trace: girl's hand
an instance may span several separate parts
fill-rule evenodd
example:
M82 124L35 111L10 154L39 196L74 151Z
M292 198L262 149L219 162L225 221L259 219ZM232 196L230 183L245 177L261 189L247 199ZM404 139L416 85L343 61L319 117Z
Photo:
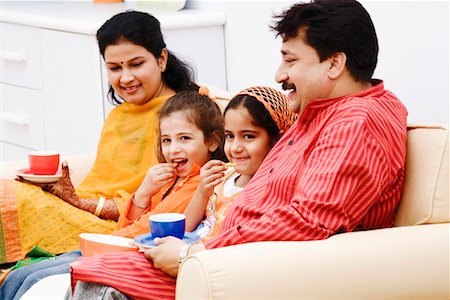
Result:
M175 178L176 174L175 164L171 163L161 163L151 167L148 171L143 181L138 189L135 194L135 200L140 206L145 207L149 205L151 197L159 191L163 187L170 182Z
M170 236L162 238L155 238L155 244L158 246L148 249L144 252L144 256L148 259L152 260L155 267L160 269L170 276L175 277L177 276L179 267L179 257L181 248L185 243L180 239Z
M224 177L226 167L222 161L218 160L211 160L204 164L200 171L200 183L198 189L203 195L208 197L212 195L214 191L214 187L221 183Z

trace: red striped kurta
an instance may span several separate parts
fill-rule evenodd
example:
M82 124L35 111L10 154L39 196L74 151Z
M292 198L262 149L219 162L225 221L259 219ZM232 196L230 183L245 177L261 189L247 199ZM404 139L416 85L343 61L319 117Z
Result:
M395 209L400 199L404 178L404 167L406 148L406 109L393 94L385 90L382 82L378 82L372 88L354 95L338 98L311 101L295 124L272 149L252 179L230 208L219 235L207 242L205 247L212 248L257 241L276 240L311 240L324 239L337 232L386 227L393 225ZM140 254L117 253L107 256L82 259L72 265L72 275L74 279L100 283L112 286L128 295L138 298L156 299L165 296L174 298L175 280L158 270Z
M270 152L257 172L230 209L229 213L223 223L221 234L208 242L205 247L212 248L257 241L280 240L311 240L324 239L335 233L342 231L388 227L393 224L395 210L400 199L404 178L404 166L406 151L406 108L391 92L384 90L383 82L376 81L372 88L346 97L311 101L297 121Z

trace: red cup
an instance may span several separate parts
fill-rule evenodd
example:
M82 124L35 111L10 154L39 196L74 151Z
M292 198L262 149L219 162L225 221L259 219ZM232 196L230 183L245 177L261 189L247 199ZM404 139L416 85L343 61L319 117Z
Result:
M35 152L30 152L28 156L30 169L31 173L38 175L54 175L57 171L59 167L59 163L60 157L59 153L55 151L33 151Z

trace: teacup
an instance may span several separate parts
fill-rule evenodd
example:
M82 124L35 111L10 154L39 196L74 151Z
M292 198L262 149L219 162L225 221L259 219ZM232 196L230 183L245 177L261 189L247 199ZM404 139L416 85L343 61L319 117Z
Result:
M153 238L160 237L173 236L182 239L185 233L185 220L186 216L184 214L176 213L162 213L160 214L156 214L149 217L151 233Z
M34 151L30 152L28 156L30 169L31 173L38 175L54 175L57 171L59 167L60 154L55 151Z

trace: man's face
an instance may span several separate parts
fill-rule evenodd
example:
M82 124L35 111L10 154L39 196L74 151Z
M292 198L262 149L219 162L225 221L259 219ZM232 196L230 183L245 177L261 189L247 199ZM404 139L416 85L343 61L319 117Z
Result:
M283 89L290 90L289 94L290 102L290 109L294 112L301 114L309 101L322 98L326 98L329 93L329 84L328 71L330 67L329 60L320 61L319 57L315 49L308 45L304 42L305 36L304 30L299 30L299 34L296 37L290 38L283 42L281 47L282 61L277 71L275 78L276 81L283 84Z

